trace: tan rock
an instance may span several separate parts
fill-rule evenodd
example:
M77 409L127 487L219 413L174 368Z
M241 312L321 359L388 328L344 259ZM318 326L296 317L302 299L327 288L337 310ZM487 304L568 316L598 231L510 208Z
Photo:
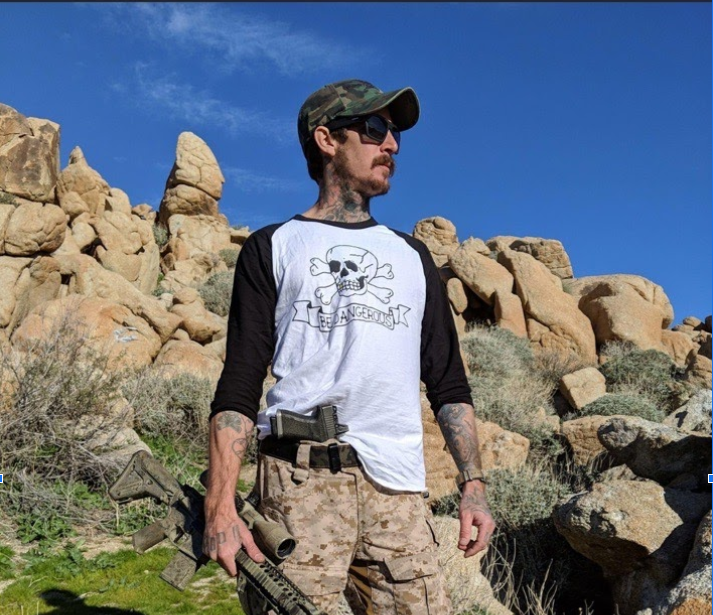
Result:
M141 259L141 267L136 285L139 290L145 294L152 294L157 287L158 283L158 277L160 270L160 252L157 245L154 243L145 247L143 252L139 255Z
M548 270L547 267L528 254L511 250L504 250L498 254L498 261L515 277L515 290L521 301L526 318L529 339L544 349L558 352L563 355L576 354L587 362L595 363L597 358L595 340L591 324L585 315L580 312L574 299L562 290L562 281Z
M81 251L74 237L73 233L68 230L65 234L63 243L58 249L51 253L52 256L57 255L61 256L64 255L80 254Z
M120 213L106 211L103 215L94 217L91 223L96 233L99 240L106 250L121 252L125 254L136 254L143 246L142 238L136 223L131 217Z
M190 341L190 336L185 329L180 328L175 330L171 336L171 340L186 341Z
M167 312L159 300L154 297L145 295L120 275L105 269L88 255L81 254L76 256L57 257L63 275L70 276L69 287L70 294L77 294L105 299L126 307L134 314L146 320L159 335L162 343L168 340L180 322L180 318Z
M695 383L708 389L712 389L713 364L711 359L700 354L694 356L689 364L686 378L691 382Z
M184 132L179 135L176 150L176 161L172 170L170 181L171 185L183 184L200 189L216 200L220 199L222 195L222 188L225 180L214 154L205 142L198 136L190 132Z
M678 332L665 329L661 331L661 340L664 350L673 360L679 367L685 367L688 362L689 355L696 353L699 347L689 336L682 332Z
M197 289L188 287L186 287L177 291L173 296L173 304L182 304L187 305L198 302L202 306L204 305L203 301Z
M606 379L602 373L594 367L588 367L563 376L559 386L559 390L572 407L578 410L602 396L606 394Z
M80 251L84 251L93 244L97 237L94 227L86 222L75 220L75 221L71 228L73 237L76 244Z
M230 230L231 238L231 243L236 244L242 246L250 235L251 233L248 227L232 228L232 226Z
M204 347L212 352L224 363L226 358L227 341L227 337L222 337L222 338L215 340L210 343L205 345ZM181 328L179 331L183 331Z
M213 351L204 347L194 341L186 341L170 340L163 347L154 364L157 367L161 366L168 377L172 377L180 373L187 373L202 378L208 379L215 387L222 371L223 364Z
M35 118L27 118L9 106L0 104L0 189L36 202L54 202L54 189L59 172L59 125L51 121Z
M109 194L109 186L99 173L89 166L80 147L75 147L70 154L69 164L60 174L57 181L57 196L60 202L66 193L73 192L77 193L89 208L89 213L100 214L104 211L106 199Z
M439 562L445 577L454 613L463 613L476 611L485 612L489 615L512 615L512 612L496 600L493 590L487 578L480 572L483 559L488 551L483 551L471 558L465 559L462 552L458 548L460 525L458 520L448 517L437 516L430 519L439 545L438 552Z
M5 232L5 253L9 255L18 256L34 255L38 252L52 252L62 245L67 226L64 212L56 205L43 205L39 203L25 202L17 207L11 216Z
M427 246L433 257L438 267L445 265L448 261L449 256L457 249L459 244L455 227L451 222L444 218L437 216L420 220L416 225L413 232L413 236L421 241Z
M15 206L10 204L0 204L0 255L4 254L5 236L10 219L15 210Z
M449 257L448 264L462 282L491 307L494 303L493 296L497 290L501 295L511 294L513 290L513 277L506 268L479 252L479 246L474 240L468 239Z
M615 275L586 277L567 281L567 290L578 302L579 308L585 313L592 323L598 345L611 341L628 341L643 349L664 350L661 331L670 325L673 319L673 311L670 302L661 287L640 276L619 274Z
M202 302L195 301L189 304L176 303L171 309L172 313L178 315L181 319L181 323L179 326L187 331L191 339L202 344L212 341L213 336L222 330L222 323L216 320L214 316L207 310L203 307Z
M81 197L77 192L69 191L70 192L62 193L59 197L59 205L64 212L69 216L71 221L83 213L89 213L90 211L89 206Z
M223 249L231 248L230 228L218 220L210 216L202 215L194 215L190 216L178 214L170 217L168 221L169 235L183 242L182 253L180 249L174 250L176 243L172 243L169 249L175 254L178 260L195 257L200 252L217 254Z
M218 211L218 201L201 190L194 187L182 184L179 184L173 187L167 188L165 192L159 208L158 219L159 223L166 225L170 217L179 214L188 216L203 215L217 219Z
M516 335L522 337L528 337L526 320L521 300L517 295L510 293L503 293L496 290L493 296L494 304L494 310L497 326L510 331Z
M23 270L22 274L18 280L15 290L17 301L7 331L12 332L32 309L46 302L56 299L59 295L61 283L61 277L57 261L50 257L40 257L32 261L29 267Z
M446 285L448 297L456 313L459 314L463 313L468 307L468 300L463 283L456 277L449 279Z
M107 250L102 246L98 246L96 250L96 258L102 266L110 271L117 273L132 284L138 280L141 269L141 258L136 254L126 254L122 251L118 250Z
M122 214L131 218L132 209L128 195L122 190L118 188L110 188L108 196L105 201L105 211L109 211Z
M134 315L125 307L106 300L75 295L44 303L34 308L15 331L11 339L13 344L24 345L50 335L63 321L67 321L74 327L78 327L90 346L100 352L107 353L111 369L126 367L144 367L150 364L161 348L159 337L143 319Z
M153 225L157 215L157 213L149 204L143 203L138 205L137 205L132 208L132 214L133 214Z
M600 467L608 459L608 451L601 443L598 437L598 429L613 417L610 416L588 416L580 418L562 422L560 432L570 445L575 463L579 466L597 462Z
M175 292L181 288L188 286L195 286L204 283L208 278L216 273L227 271L227 267L221 259L214 259L208 254L200 254L191 259L176 262L172 271L167 272L161 284L163 288L169 292Z
M678 559L686 556L691 547L699 519L710 506L710 496L666 489L652 481L626 481L597 482L590 492L575 495L558 504L553 516L556 528L567 540L574 549L600 565L608 576L619 576L631 572L642 566L646 559L658 553L660 559L670 558L672 565L674 556ZM666 540L676 531L676 545ZM660 579L663 583L674 579Z
M562 279L568 279L573 277L573 271L569 257L560 241L533 237L526 237L520 238L509 236L499 236L488 240L487 245L489 249L499 252L509 249L527 253L545 265L553 274Z
M0 293L0 329L8 326L10 322L17 303L16 290L17 285L22 273L32 262L32 258L18 258L6 256L0 256L0 289L3 289Z

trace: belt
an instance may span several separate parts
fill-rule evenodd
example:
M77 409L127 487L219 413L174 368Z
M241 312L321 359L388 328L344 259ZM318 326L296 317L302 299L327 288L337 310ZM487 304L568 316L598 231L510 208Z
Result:
M354 467L359 465L358 455L352 445L332 443L326 446L317 445L310 447L310 468L328 468L333 472L338 472L343 467ZM275 438L267 437L260 442L260 453L287 461L295 465L297 454L300 442L281 442Z

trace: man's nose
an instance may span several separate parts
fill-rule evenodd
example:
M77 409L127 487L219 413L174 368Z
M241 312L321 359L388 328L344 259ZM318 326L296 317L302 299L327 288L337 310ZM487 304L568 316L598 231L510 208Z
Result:
M391 131L389 130L386 138L382 144L382 150L390 154L390 155L394 155L399 151L399 146Z

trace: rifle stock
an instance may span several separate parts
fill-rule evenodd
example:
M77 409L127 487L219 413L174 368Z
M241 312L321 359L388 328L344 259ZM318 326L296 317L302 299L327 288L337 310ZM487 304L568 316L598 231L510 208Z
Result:
M168 537L179 549L159 577L179 590L183 590L200 567L210 561L202 549L205 520L203 514L203 496L190 486L181 484L157 461L145 451L138 451L131 459L119 477L109 490L110 497L120 505L149 496L170 507L166 518L156 521L135 533L132 538L135 551L142 553ZM268 559L262 564L255 563L241 548L236 557L236 565L267 603L280 615L327 615L319 609ZM273 561L280 562L294 550L296 542L282 527L265 519L250 503L236 495L236 509L251 530L264 553Z

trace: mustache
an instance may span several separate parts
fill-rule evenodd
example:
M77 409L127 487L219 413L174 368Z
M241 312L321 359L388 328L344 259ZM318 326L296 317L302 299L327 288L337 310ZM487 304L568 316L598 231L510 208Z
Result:
M372 164L372 168L381 165L385 165L389 167L390 171L390 176L393 176L396 170L396 163L392 156L385 154L375 158Z

